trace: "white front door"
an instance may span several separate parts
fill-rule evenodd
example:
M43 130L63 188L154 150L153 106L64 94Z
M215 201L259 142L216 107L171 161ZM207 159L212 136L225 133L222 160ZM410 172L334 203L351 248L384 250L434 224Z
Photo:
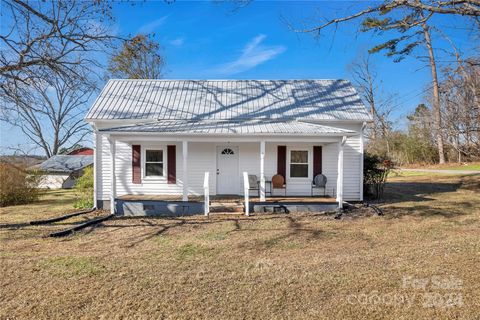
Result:
M239 163L238 147L226 146L218 146L217 149L217 190L217 194L239 194L240 186Z

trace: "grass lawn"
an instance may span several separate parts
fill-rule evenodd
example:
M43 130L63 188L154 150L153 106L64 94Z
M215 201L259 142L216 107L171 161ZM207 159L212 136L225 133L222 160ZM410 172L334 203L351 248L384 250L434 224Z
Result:
M457 163L435 164L427 165L422 165L418 164L408 165L403 166L403 167L408 168L423 169L448 170L479 170L480 172L480 162L468 162L470 163L465 163L461 164Z
M0 250L1 290L0 319L69 319L124 319L197 318L220 319L234 318L247 319L310 318L401 319L477 319L480 312L480 176L429 175L393 177L386 189L387 202L381 205L386 216L373 216L367 208L347 215L340 221L321 214L258 215L254 217L232 216L193 217L165 219L143 218L110 220L96 227L66 238L54 239L43 237L50 231L63 228L71 222L48 226L30 226L8 227L4 224L20 224L30 220L58 214L71 209L71 192L51 192L34 205L2 208L0 214Z

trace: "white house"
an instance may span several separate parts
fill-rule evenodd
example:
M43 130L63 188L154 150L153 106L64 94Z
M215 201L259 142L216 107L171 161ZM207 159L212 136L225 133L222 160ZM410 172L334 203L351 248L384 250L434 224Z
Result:
M363 132L366 122L371 121L371 117L350 82L345 80L110 80L91 107L85 119L93 126L95 135L95 194L97 206L116 209L115 202L128 195L134 195L139 199L150 199L154 196L175 197L186 205L191 199L204 194L205 182L211 195L243 195L243 172L257 176L260 186L260 200L277 195L296 196L311 196L312 179L319 173L327 178L325 192L339 201L362 201L363 151ZM284 176L286 189L269 191L271 178L278 174ZM209 180L205 181L205 172L209 172Z

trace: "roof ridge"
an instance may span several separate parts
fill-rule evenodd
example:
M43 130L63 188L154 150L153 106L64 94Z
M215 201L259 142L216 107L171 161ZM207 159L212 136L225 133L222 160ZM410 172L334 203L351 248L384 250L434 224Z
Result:
M170 81L197 81L226 82L231 81L229 82L252 81L346 81L350 82L350 80L341 78L310 78L296 79L298 78L290 79L153 79L151 78L133 79L112 78L107 81L130 81L134 82L139 81L157 81L161 82L161 81L165 82Z

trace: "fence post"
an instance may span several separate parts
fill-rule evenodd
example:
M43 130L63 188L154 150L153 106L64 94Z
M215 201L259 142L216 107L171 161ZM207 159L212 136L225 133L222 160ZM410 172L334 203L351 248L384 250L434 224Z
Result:
M204 212L205 216L209 216L209 172L205 172L203 188L204 188Z
M249 187L250 189L249 183L248 174L247 172L243 172L244 184L244 196L245 202L244 200L245 210L245 215L248 216L249 216Z

